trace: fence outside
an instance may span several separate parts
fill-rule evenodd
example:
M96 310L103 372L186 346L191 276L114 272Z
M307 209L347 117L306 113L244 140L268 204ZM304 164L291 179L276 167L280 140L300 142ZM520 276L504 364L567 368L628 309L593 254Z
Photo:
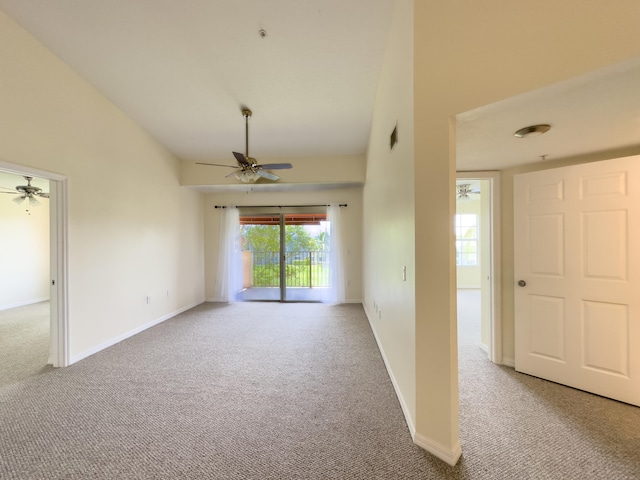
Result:
M287 252L285 256L286 282L287 287L329 287L329 251L298 251L296 252ZM251 287L280 287L280 252L254 252L248 257L251 264L250 270L252 274Z

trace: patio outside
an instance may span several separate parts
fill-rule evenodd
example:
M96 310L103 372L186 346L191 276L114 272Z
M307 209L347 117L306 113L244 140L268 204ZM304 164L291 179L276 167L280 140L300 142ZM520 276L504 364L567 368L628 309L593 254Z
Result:
M281 253L280 230L280 216L248 217L241 218L243 289L238 295L238 299L244 301L268 300L273 301L306 301L317 302L321 301L323 294L329 287L329 247L330 243L329 226L325 215L285 215L285 250ZM284 280L284 291L281 298L281 285Z

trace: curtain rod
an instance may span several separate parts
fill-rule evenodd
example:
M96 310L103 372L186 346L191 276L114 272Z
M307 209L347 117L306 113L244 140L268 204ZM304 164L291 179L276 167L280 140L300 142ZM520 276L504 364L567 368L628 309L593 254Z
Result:
M332 206L327 204L323 204L319 205L247 205L238 205L234 208L289 208L312 207L327 207ZM215 208L229 208L226 206L215 205ZM338 204L339 207L347 207L349 204Z

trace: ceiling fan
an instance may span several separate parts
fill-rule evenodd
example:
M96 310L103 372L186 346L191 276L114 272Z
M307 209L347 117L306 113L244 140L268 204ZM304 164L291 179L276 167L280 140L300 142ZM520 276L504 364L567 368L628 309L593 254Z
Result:
M470 184L457 184L456 187L457 199L466 200L472 199L470 195L475 194L481 194L480 190L473 190Z
M49 198L49 193L43 192L41 188L30 185L34 177L26 176L23 178L27 181L27 185L17 185L14 190L4 187L0 187L6 190L12 190L10 191L0 191L0 193L20 195L12 200L12 201L18 204L22 204L27 198L30 206L37 206L41 204L36 197Z
M203 165L216 166L232 168L236 170L225 177L235 176L235 178L245 183L257 181L261 177L270 180L279 180L280 177L264 170L290 169L293 166L289 163L257 164L256 159L249 156L248 125L248 120L252 115L252 111L247 108L242 108L242 114L245 119L245 124L246 128L245 135L245 154L237 152L232 152L238 163L238 166L234 166L208 163L196 162L196 164Z

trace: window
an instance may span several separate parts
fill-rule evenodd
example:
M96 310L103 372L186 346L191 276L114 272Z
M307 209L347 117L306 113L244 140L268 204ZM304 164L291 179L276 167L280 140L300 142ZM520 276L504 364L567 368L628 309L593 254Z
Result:
M478 229L477 220L478 216L475 214L455 214L455 221L456 249L456 266L478 266Z

